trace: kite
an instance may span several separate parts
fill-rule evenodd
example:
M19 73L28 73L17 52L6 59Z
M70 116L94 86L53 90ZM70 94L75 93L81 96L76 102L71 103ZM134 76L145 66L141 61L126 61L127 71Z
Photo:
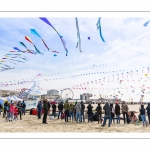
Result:
M68 51L66 47L66 44L63 38L63 36L61 36L58 32L47 19L48 18L43 17L39 17L40 19L52 27L56 32L59 36L61 40L65 50L66 50L66 57L68 55Z
M39 39L40 37L45 46L48 50L48 52L50 48L48 48L48 47L44 41L41 37L37 32L35 29L30 29L31 33L39 37Z
M90 37L88 37L88 40L90 40Z
M26 48L28 53L35 54L37 53L33 51L28 49L24 43L23 42L19 42L21 46L25 47ZM26 51L22 51L22 52L26 52Z
M37 53L42 54L44 54L40 52L34 44L29 38L30 37L25 36L25 39L32 44L33 44L34 47Z
M98 18L97 27L97 31L99 28L100 36L103 42L105 42L105 41L102 35L101 27L100 20L102 18Z
M58 53L60 52L54 51L51 52Z
M52 55L56 57L57 55L56 54Z
M81 42L79 29L78 20L79 19L75 18L76 19L76 23L77 33L77 39L78 39L76 47L77 48L79 44L79 48L80 52L82 52L81 49Z
M150 21L150 20L145 23L143 25L146 27Z

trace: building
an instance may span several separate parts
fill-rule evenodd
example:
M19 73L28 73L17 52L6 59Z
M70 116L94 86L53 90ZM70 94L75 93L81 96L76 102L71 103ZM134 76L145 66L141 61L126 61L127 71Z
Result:
M52 90L48 90L47 92L47 96L58 96L59 95L59 91L58 91L54 89Z

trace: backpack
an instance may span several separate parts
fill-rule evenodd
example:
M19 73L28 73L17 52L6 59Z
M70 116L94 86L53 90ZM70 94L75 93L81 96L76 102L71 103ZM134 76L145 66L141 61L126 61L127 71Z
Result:
M112 109L112 113L115 113L115 110L113 106Z

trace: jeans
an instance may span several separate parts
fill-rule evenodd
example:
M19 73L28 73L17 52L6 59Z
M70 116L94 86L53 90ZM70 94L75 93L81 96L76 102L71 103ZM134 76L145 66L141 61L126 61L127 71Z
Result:
M146 124L146 115L141 115L141 117L143 125L144 125L144 121Z
M111 115L111 125L113 120L113 123L115 123L114 116L115 115Z
M14 114L13 113L9 113L9 120L13 120L14 118Z
M69 110L65 110L65 122L68 122Z
M53 115L55 119L56 113L55 109L52 113L52 117Z
M89 121L93 122L93 114L88 114L88 123Z
M61 119L62 117L62 110L59 110L58 115L58 120L60 115L61 113Z
M18 115L15 115L14 118L15 121L17 119L18 121Z
M110 128L111 119L111 115L105 115L104 119L103 126L106 125L107 117L109 120L109 124L108 125Z
M73 122L73 112L69 111L71 112L69 112L70 120L72 119Z
M22 108L22 116L24 114L25 116L25 110L26 109Z
M124 124L126 123L128 115L127 112L123 112ZM126 114L126 119L125 117Z
M78 122L78 117L80 122L81 122L81 112L80 111L76 111L76 122Z
M120 115L116 115L117 124L118 123L120 123Z
M82 121L82 116L83 118L83 122L85 122L84 110L81 110L81 123Z
M41 111L38 111L38 119L41 119Z

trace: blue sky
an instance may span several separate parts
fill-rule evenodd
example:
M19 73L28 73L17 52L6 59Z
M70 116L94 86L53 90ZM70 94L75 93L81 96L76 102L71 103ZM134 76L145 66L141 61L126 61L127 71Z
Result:
M40 87L44 89L61 89L71 87L81 83L97 80L104 77L112 77L112 73L107 74L87 75L88 76L71 77L72 75L96 72L102 72L124 70L129 70L137 68L148 67L150 63L149 57L150 55L149 51L150 43L150 25L144 28L143 24L150 19L148 18L109 18L105 17L101 19L102 34L105 40L105 44L101 39L98 31L96 25L98 18L78 18L79 27L81 39L81 46L82 54L77 47L76 49L77 37L77 33L75 21L75 18L47 18L56 29L64 38L68 51L68 55L66 58L64 49L60 39L56 32L48 25L38 18L0 18L0 54L1 58L15 47L25 50L24 48L19 45L19 41L24 42L28 48L34 50L34 46L25 40L25 36L29 37L37 47L40 50L45 54L41 55L22 54L22 56L26 56L29 60L25 63L18 63L14 66L10 63L4 63L16 69L0 72L0 82L7 82L13 81L14 83L18 80L34 78L37 74L41 73L43 76L40 80ZM49 47L59 52L57 57L52 56L54 53L48 51L40 39L34 35L30 33L30 29L35 29L41 36ZM90 92L96 95L95 98L99 98L100 90L90 91L80 90L74 90L75 98L79 98L79 93ZM31 87L33 83L8 87L3 87L3 89L14 89L26 87ZM63 78L70 77L62 80L52 80L48 82L42 80L46 79ZM88 68L91 67L93 68L78 71L78 69L84 68ZM61 73L53 76L44 76L53 74L55 73ZM92 40L87 40L89 36ZM108 65L103 65L102 64L111 63ZM93 65L97 66L101 65L103 66L93 67ZM68 72L62 74L61 72ZM142 53L149 52L146 54ZM115 76L117 76L116 72Z

